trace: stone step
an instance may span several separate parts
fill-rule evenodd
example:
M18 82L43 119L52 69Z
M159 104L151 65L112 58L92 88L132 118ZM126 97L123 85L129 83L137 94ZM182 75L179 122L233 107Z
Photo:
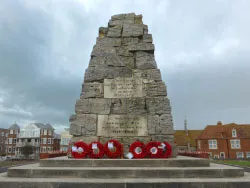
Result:
M221 169L221 165L211 164L211 167L186 167L181 168L177 167L94 167L96 168L90 167L39 167L39 164L31 164L17 167L9 168L8 171L8 176L11 177L37 178L59 178L63 177L88 178L102 178L106 179L127 178L209 178L240 177L244 176L244 170L240 168L226 166Z
M48 159L40 160L40 166L43 167L113 167L111 166L120 167L209 167L211 162L207 159L192 158L182 157L167 159L131 159L133 160L125 159L69 159L65 157L59 157L61 158Z
M11 178L7 177L7 173L2 173L0 176L0 187L3 188L72 188L98 188L102 187L115 188L150 188L154 187L161 188L223 188L250 188L250 174L246 172L244 177L236 178L189 178L191 179L183 178L184 179L176 178L154 179L146 178L148 179L137 178L139 179L95 179L73 178L69 178L65 177L59 178Z

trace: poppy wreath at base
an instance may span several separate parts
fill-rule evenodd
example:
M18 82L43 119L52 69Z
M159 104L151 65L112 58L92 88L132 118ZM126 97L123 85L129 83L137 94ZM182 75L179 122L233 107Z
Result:
M99 158L103 158L103 157L105 153L103 145L99 142L97 141L90 143L89 146L90 151L89 153L89 157L92 158L98 159ZM94 150L97 149L99 150L98 153L94 153Z
M138 159L144 158L147 154L145 145L144 143L139 141L136 141L132 143L129 148L129 152L133 155L133 158Z
M153 141L149 142L146 146L146 148L147 156L150 158L161 158L163 155L163 151L164 150L160 149L161 145L161 142Z
M89 148L88 144L85 143L81 141L74 143L74 147L73 145L71 153L73 157L73 158L82 159L80 158L85 158L89 153Z
M116 140L109 140L109 141L105 143L104 148L104 149L106 156L108 156L110 158L116 158L121 157L123 153L122 144ZM112 148L115 148L115 151L114 152L110 150L114 149Z

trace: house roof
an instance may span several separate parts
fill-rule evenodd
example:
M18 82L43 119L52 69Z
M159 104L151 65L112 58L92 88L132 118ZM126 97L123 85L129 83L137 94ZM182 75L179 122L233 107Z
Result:
M188 135L186 135L186 131L184 130L176 130L174 135L174 139L177 146L187 146L189 141L190 145L190 146L195 147L196 147L196 144L195 139L199 137L203 130L188 130Z
M54 129L50 124L46 124L44 127L44 129L47 129L54 130Z
M40 123L34 123L37 127L42 129L43 127L44 129L44 124Z
M207 125L203 132L197 139L217 139L232 138L232 130L235 129L237 133L237 138L243 138L250 137L250 124L237 124L233 123L225 124L223 125L218 123L217 125Z
M17 124L15 123L9 127L9 130L16 130L20 129L20 126Z

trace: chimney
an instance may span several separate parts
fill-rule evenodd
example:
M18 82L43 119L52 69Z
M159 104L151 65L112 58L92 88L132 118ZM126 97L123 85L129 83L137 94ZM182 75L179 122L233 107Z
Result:
M221 120L220 122L219 120L217 123L217 126L221 126L222 124Z
M187 122L187 120L185 116L184 125L184 129L186 133L186 135L188 135Z

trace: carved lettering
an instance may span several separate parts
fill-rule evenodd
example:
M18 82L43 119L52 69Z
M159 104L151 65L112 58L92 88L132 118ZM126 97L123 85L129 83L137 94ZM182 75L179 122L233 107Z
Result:
M97 135L100 136L146 136L148 135L147 128L147 118L144 116L123 115L98 115L98 124Z
M143 84L143 80L140 78L130 78L122 77L124 78L106 79L104 81L104 98L127 98L140 97L144 97L145 95L144 87Z

